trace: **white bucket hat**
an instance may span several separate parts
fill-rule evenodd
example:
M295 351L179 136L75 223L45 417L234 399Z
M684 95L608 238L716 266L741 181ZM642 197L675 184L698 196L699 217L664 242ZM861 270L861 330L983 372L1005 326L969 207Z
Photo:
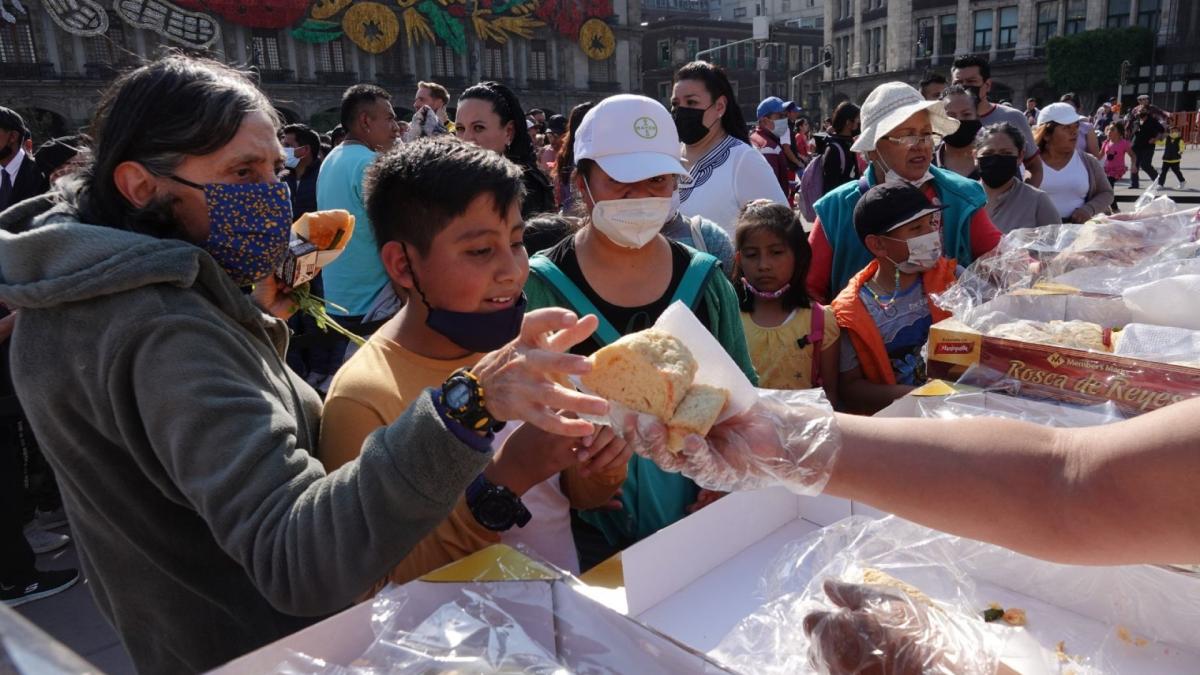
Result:
M661 103L647 97L633 94L620 94L603 99L585 115L576 134L574 144L575 160L592 159L613 179L622 183L632 183L667 174L690 175L681 162L682 150L673 118Z
M885 136L919 111L928 111L934 134L948 135L956 131L960 123L947 115L941 101L926 101L915 88L902 82L887 82L875 88L863 104L860 114L860 135L850 149L856 152L875 150L877 140Z
M1061 125L1069 125L1084 119L1070 103L1061 102L1057 102L1047 106L1041 110L1037 118L1037 123L1039 126L1050 122L1054 122Z

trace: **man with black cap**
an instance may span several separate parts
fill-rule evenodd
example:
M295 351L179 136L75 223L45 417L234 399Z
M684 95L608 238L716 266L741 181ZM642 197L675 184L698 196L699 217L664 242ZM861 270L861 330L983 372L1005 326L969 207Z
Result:
M32 157L25 152L23 145L30 133L22 117L10 108L0 107L0 212L12 205L45 192L50 188L46 176L37 168Z
M831 304L843 337L839 387L849 411L875 413L926 381L925 363L921 353L932 324L950 316L931 301L931 295L943 292L956 278L956 262L942 256L941 234L934 223L934 214L945 208L930 201L921 189L903 181L890 181L869 189L854 207L853 219L858 238L875 259L850 280L849 284Z

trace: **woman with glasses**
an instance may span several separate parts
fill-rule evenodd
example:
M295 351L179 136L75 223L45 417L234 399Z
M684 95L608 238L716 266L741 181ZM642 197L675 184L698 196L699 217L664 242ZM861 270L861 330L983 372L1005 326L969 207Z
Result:
M1107 213L1113 200L1114 191L1099 160L1078 148L1081 116L1070 103L1056 103L1045 107L1039 115L1034 137L1043 158L1044 170L1041 189L1050 196L1063 222L1081 223L1098 214Z
M916 89L902 82L890 82L877 87L861 108L861 133L851 149L866 154L871 163L863 179L846 184L827 194L814 205L818 216L809 238L814 257L807 277L811 297L827 301L845 287L851 277L866 266L873 258L859 239L853 224L853 214L860 197L873 186L887 181L901 181L919 187L931 201L943 208L934 224L941 230L941 247L945 257L955 259L959 265L967 265L995 247L1002 235L986 213L986 197L979 183L931 165L934 144L939 137L950 135L958 128L958 121L947 116L941 101L925 101Z

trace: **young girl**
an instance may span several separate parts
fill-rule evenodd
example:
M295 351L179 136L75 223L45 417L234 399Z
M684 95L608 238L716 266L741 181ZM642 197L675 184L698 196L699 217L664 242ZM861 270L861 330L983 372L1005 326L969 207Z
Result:
M1180 169L1182 153L1184 149L1184 142L1181 136L1181 131L1177 126L1170 130L1164 145L1164 151L1159 179L1159 186L1165 186L1166 180L1166 175L1169 170L1173 171L1178 181L1178 189L1185 189L1186 185L1183 175Z
M800 389L823 387L831 403L837 406L837 391L840 331L831 310L812 301L807 295L805 281L811 257L811 250L799 217L785 205L758 199L746 205L739 216L736 232L735 284L739 294L742 323L753 363L763 389Z
M1125 125L1121 122L1112 122L1106 129L1107 138L1102 145L1102 151L1105 173L1111 185L1115 188L1116 181L1124 176L1127 170L1126 156L1130 157L1135 167L1137 159L1133 152L1131 142L1125 138ZM1118 211L1115 193L1111 207L1114 213Z

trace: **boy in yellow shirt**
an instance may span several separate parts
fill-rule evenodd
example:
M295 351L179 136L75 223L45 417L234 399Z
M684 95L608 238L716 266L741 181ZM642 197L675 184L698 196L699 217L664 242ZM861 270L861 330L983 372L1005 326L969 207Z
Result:
M392 284L408 302L337 372L327 397L322 419L319 458L329 472L352 459L365 438L401 414L425 387L438 386L458 370L471 368L484 354L506 344L519 333L525 305L522 289L528 274L528 257L523 244L521 169L497 154L450 138L412 142L377 159L365 177L366 204L382 260ZM497 434L495 459L465 493L450 516L394 569L388 578L400 584L495 543L524 544L541 558L578 573L578 560L571 534L569 509L604 507L624 480L631 450L605 426L585 440L555 436L530 425L510 427Z

